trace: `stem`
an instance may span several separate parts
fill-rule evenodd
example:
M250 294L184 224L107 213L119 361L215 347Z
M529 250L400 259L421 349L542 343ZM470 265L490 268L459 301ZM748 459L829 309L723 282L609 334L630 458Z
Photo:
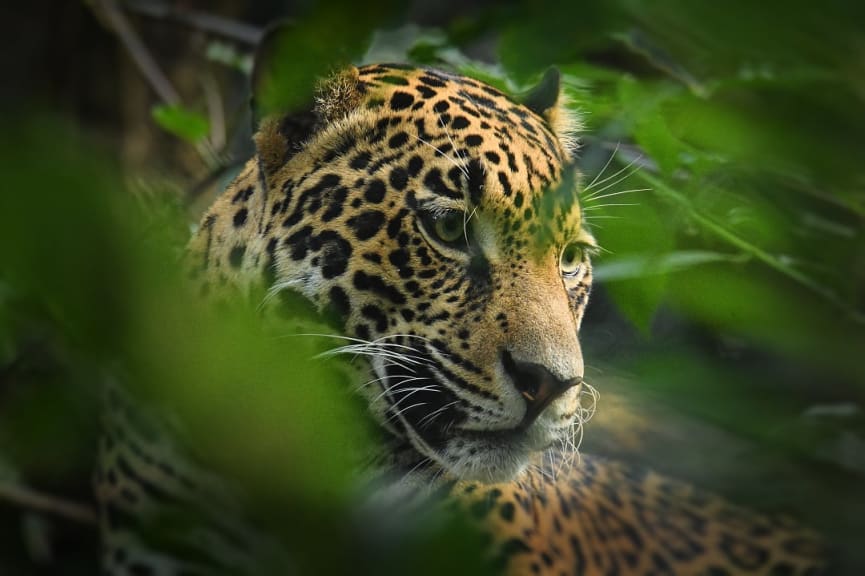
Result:
M141 1L128 0L123 3L126 10L150 17L175 21L200 30L251 45L257 45L263 33L260 28L238 21L199 11L186 9L169 3L152 0Z
M116 0L93 0L93 10L98 12L107 20L108 24L121 41L138 69L163 103L173 106L177 106L182 104L180 96L131 25L127 17L117 5ZM197 153L206 166L212 169L220 164L211 145L206 140L193 143Z
M137 67L162 101L171 105L176 105L180 103L180 98L176 90L160 68L146 47L114 0L95 0L95 5L99 8L113 30L118 36Z
M659 196L672 202L686 210L689 216L710 232L730 244L736 247L780 273L794 280L813 292L819 295L835 307L847 314L857 323L865 324L865 314L853 309L832 291L826 288L821 284L772 255L731 232L710 218L702 214L692 206L688 199L659 179L644 172L640 175L653 187L653 191Z
M52 496L24 487L12 484L0 484L0 501L6 501L24 508L57 516L83 524L90 525L97 525L97 514L91 507Z

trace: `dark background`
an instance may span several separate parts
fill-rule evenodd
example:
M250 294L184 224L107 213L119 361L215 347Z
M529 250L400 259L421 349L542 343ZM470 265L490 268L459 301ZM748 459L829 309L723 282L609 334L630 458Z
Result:
M587 428L583 448L661 470L764 511L790 513L824 533L837 552L837 574L859 574L865 567L859 539L865 531L865 420L863 416L865 331L865 145L865 13L854 2L733 2L710 5L679 1L385 3L376 6L334 2L65 2L14 2L3 8L2 159L5 177L0 220L0 574L83 574L95 571L97 534L91 519L90 477L98 425L98 384L105 364L161 363L164 342L181 335L141 320L162 288L146 279L153 254L140 254L141 239L155 237L160 250L177 254L201 212L249 155L248 66L256 35L274 19L289 18L298 26L286 93L309 94L314 78L347 61L398 60L455 68L516 91L529 87L550 64L561 68L572 103L586 124L579 161L589 183L601 170L609 205L593 209L591 224L605 252L596 260L598 283L583 329L588 381L602 394L596 418ZM170 103L136 63L110 10L117 9L178 98ZM164 380L190 375L168 361Z

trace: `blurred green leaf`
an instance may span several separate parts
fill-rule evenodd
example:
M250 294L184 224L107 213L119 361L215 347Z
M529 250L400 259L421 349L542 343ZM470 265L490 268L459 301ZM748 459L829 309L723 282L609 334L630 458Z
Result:
M207 45L205 55L208 60L222 64L230 68L238 70L247 75L252 71L252 57L250 53L240 51L232 44L218 40L211 40Z
M752 257L823 298L826 302L845 313L846 318L862 324L865 320L865 312L858 310L852 305L846 302L842 298L832 287L809 275L784 257L771 253L702 213L694 207L686 196L663 181L646 173L642 173L640 177L652 185L654 193L686 212L688 216L709 234Z
M670 130L662 110L663 106L675 99L681 91L680 87L665 83L639 82L626 76L618 84L618 101L621 118L629 123L629 130L638 144L645 150L665 175L670 175L684 164L691 164L696 157L695 151L676 138Z
M716 331L736 333L787 355L806 365L816 366L835 375L862 381L861 350L865 350L865 332L859 324L833 310L829 303L816 298L803 288L795 289L779 275L752 263L746 265L712 264L686 269L678 273L669 285L672 303L689 316L710 326Z
M532 2L524 1L509 8L498 45L498 55L508 72L519 82L526 82L528 78L552 65L569 63L579 58L580 54L610 43L610 32L620 25L621 7L616 3Z
M114 212L122 187L112 165L97 158L87 140L76 136L68 124L47 118L34 118L8 124L7 138L0 142L0 165L7 174L7 190L17 192L0 194L0 269L3 281L19 298L15 305L17 312L27 305L42 311L61 334L89 354L104 357L117 348L116 333L121 332L128 291L126 262L123 255L130 246L115 217L125 211ZM51 168L46 170L46 157L51 159Z
M646 195L646 190L635 185L631 166L626 165L623 169L607 168L610 174L602 173L591 179L581 194L585 220L599 241L602 251L596 262L603 275L605 268L614 275L606 286L617 306L644 334L648 334L652 319L665 294L666 274L657 266L674 245L670 221L664 222Z
M249 307L222 308L217 316L205 312L191 297L183 296L183 289L169 283L148 293L137 305L135 339L130 351L138 388L160 405L167 405L183 417L192 444L211 466L251 487L263 498L279 500L291 496L322 504L341 500L355 483L354 472L371 444L371 430L366 412L350 391L353 385L332 363L313 358L322 349L320 340L295 334L321 331L322 327L292 323L275 337L265 335ZM161 336L166 333L173 334L169 340Z
M609 259L609 261L602 260L593 269L593 275L596 280L604 282L641 278L654 275L664 275L687 268L713 262L742 262L742 257L733 255L709 251L692 250L688 251L674 251L660 255L642 255L638 254Z
M310 104L318 82L362 57L369 43L374 29L396 18L402 7L401 0L391 0L358 10L357 5L346 0L335 0L316 4L298 22L284 23L273 29L271 37L266 37L256 56L253 82L256 105L262 115L303 109Z
M627 48L644 57L655 67L686 85L691 91L698 95L704 95L706 91L696 78L678 62L666 51L657 44L654 39L637 29L632 29L626 32L615 34L615 38L623 43Z
M862 5L841 0L829 0L816 11L812 3L802 0L782 2L771 1L756 3L745 0L735 0L721 4L697 3L686 0L668 0L648 3L637 0L623 0L618 3L627 14L631 25L636 25L677 62L699 77L715 77L734 76L746 63L766 64L784 71L791 67L811 65L829 69L842 66L851 48L850 40L862 31L857 26L864 14Z
M178 105L157 105L152 108L152 117L161 128L178 137L194 144L206 137L210 130L209 121L202 115Z
M415 24L407 24L396 28L376 30L372 36L367 50L363 57L363 61L368 63L391 62L403 62L410 58L415 61L424 61L431 64L439 60L440 56L440 51L453 49L448 43L446 35L439 29L421 27Z

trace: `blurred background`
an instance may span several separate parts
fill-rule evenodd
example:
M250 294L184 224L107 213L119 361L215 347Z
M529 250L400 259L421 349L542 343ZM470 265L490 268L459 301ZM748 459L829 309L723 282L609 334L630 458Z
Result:
M584 119L578 163L584 174L586 216L604 251L595 262L597 283L582 331L588 381L601 393L596 416L586 428L582 450L648 466L763 511L787 513L821 531L834 549L837 574L865 574L865 413L865 5L841 0L699 3L684 0L584 2L390 1L373 4L305 1L60 0L11 3L3 8L0 164L4 181L0 198L0 574L91 574L97 569L97 542L90 483L99 425L99 389L107 374L120 374L187 414L211 464L250 485L255 507L273 511L272 524L302 515L304 530L295 529L299 573L325 573L317 553L333 548L334 527L345 525L339 504L350 499L349 470L371 434L361 408L343 394L340 370L308 360L323 344L263 340L242 314L210 323L180 286L175 264L200 214L252 154L248 87L254 47L267 23L286 18L296 26L285 48L284 93L300 102L308 99L316 78L347 62L410 62L458 70L515 93L525 90L551 65L560 67L572 108ZM387 543L388 529L359 565L351 528L338 532L347 553L327 556L328 570L404 573L406 567L480 574L468 528L403 533L402 548ZM324 384L313 389L289 385L313 379Z

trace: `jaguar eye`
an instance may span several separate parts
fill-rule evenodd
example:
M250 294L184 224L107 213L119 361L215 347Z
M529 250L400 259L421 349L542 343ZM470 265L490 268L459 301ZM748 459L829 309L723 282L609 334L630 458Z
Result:
M560 256L560 269L562 274L566 276L575 276L580 270L583 260L583 249L578 243L571 243L566 245Z
M451 244L465 237L466 233L465 228L465 215L462 211L454 210L448 210L441 212L432 212L424 214L424 222L427 229L431 231L437 239L444 243Z

